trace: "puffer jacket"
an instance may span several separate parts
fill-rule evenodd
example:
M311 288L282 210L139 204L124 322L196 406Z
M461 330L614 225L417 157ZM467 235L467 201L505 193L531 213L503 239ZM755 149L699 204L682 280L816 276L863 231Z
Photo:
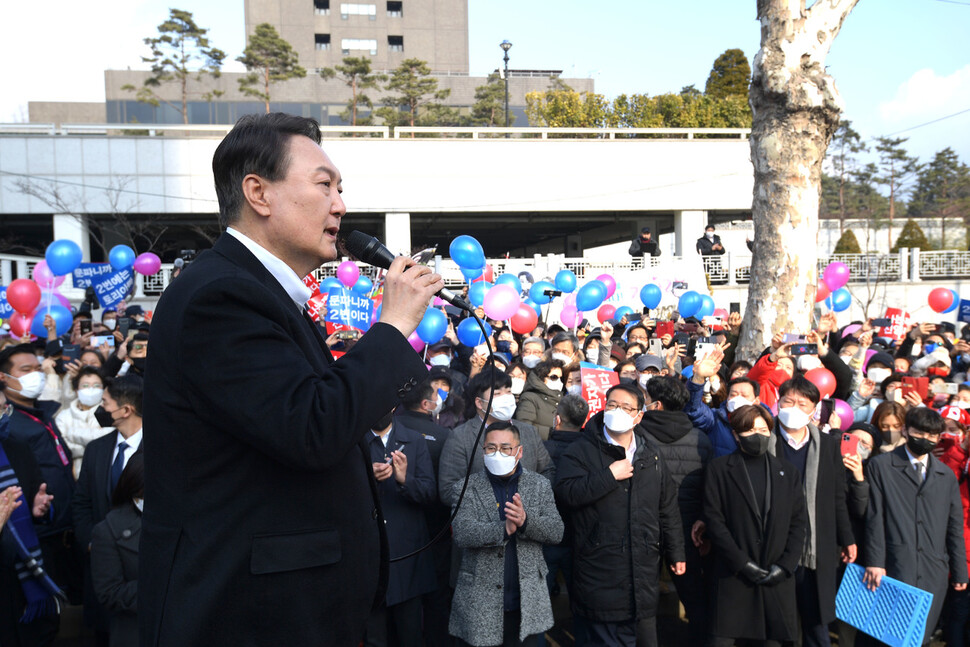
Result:
M555 424L556 409L562 395L562 391L554 391L546 386L544 382L533 373L529 372L523 392L520 396L514 419L530 423L535 427L543 441L548 440L550 430Z

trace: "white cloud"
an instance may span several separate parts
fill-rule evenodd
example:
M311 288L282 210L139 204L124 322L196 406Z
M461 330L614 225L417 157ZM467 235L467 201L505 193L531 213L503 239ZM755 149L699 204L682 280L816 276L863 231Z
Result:
M888 126L912 126L970 108L970 63L946 76L938 76L934 70L929 68L919 70L899 86L894 97L890 100L880 104L878 110L883 123Z

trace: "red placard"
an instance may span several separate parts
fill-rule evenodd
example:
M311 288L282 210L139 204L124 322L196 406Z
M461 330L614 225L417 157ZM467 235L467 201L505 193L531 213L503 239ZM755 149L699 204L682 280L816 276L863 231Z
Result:
M893 325L880 328L879 336L900 340L905 336L912 324L912 318L909 313L897 308L887 308L885 317L891 319Z
M314 295L320 293L319 287L319 283L312 274L308 274L303 280L306 287L310 288Z
M326 306L328 295L316 293L307 301L307 312L314 321L319 321L322 313L326 308Z
M587 420L604 409L606 400L606 392L619 382L619 376L615 371L587 362L580 362L580 372L582 384L582 396L589 406L589 412Z

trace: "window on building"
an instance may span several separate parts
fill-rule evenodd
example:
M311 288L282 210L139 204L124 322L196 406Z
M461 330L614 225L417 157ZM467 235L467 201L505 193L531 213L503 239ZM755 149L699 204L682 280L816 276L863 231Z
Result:
M330 50L330 45L331 39L330 34L315 34L315 50Z
M376 4L365 4L341 3L340 8L341 14L341 18L345 20L352 15L368 16L372 20L376 20Z
M404 52L404 45L403 36L399 36L389 35L388 40L389 52Z
M354 50L360 50L367 51L372 55L377 55L377 39L342 39L341 44L342 54L349 55Z
M403 17L403 1L389 1L387 3L387 15L390 17Z
M317 15L329 15L330 11L330 4L329 0L314 0L314 13Z

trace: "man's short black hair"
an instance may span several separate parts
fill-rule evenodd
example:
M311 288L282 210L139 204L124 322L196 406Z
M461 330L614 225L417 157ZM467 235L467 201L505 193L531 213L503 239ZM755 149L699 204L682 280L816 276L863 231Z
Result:
M420 383L402 398L402 405L407 409L411 411L420 411L421 407L421 403L425 400L435 400L436 391L431 385L429 378Z
M0 352L0 372L9 374L13 366L12 356L23 354L28 354L36 357L35 347L31 344L26 343L8 346Z
M242 189L242 182L245 175L254 174L271 181L279 181L286 176L289 163L290 139L294 136L305 136L319 145L321 140L318 122L312 118L300 117L283 113L243 115L217 147L212 162L215 187L219 205L219 226L223 229L238 219L245 200Z
M582 428L585 422L589 412L589 405L584 399L576 395L567 394L561 398L557 406L556 413L559 417L561 422L578 429Z
M808 398L812 403L817 405L821 398L818 388L811 382L803 376L796 375L783 383L779 388L779 400L790 392L793 392Z
M943 418L937 412L930 408L926 407L916 407L910 409L905 416L905 427L929 434L940 434L944 431L945 425Z
M555 335L550 343L550 348L562 342L568 342L572 345L574 353L579 350L580 344L577 336L568 332L560 332Z
M730 388L735 385L741 383L748 384L752 387L754 395L757 397L760 395L760 386L758 382L750 378L749 378L743 376L738 378L733 379L728 382L728 391L730 391Z
M689 393L686 386L682 383L680 379L672 376L657 376L652 378L647 382L646 387L647 392L652 400L661 402L665 411L682 411L689 399Z
M143 380L140 376L132 374L126 374L126 375L114 378L107 382L105 389L111 397L119 406L128 405L132 406L137 416L142 417L143 384Z
M629 341L630 335L635 329L642 329L648 339L650 335L649 329L641 323L637 323L627 328L626 334Z
M705 227L705 231L710 230L714 230L715 228L713 224L707 224Z
M487 426L484 434L483 441L486 440L489 434L494 431L510 431L516 439L516 442L521 442L520 433L517 427L508 421L497 421Z
M611 387L606 394L607 401L613 392L620 391L625 392L636 398L638 408L642 410L645 403L645 397L639 387L632 384L621 383Z

